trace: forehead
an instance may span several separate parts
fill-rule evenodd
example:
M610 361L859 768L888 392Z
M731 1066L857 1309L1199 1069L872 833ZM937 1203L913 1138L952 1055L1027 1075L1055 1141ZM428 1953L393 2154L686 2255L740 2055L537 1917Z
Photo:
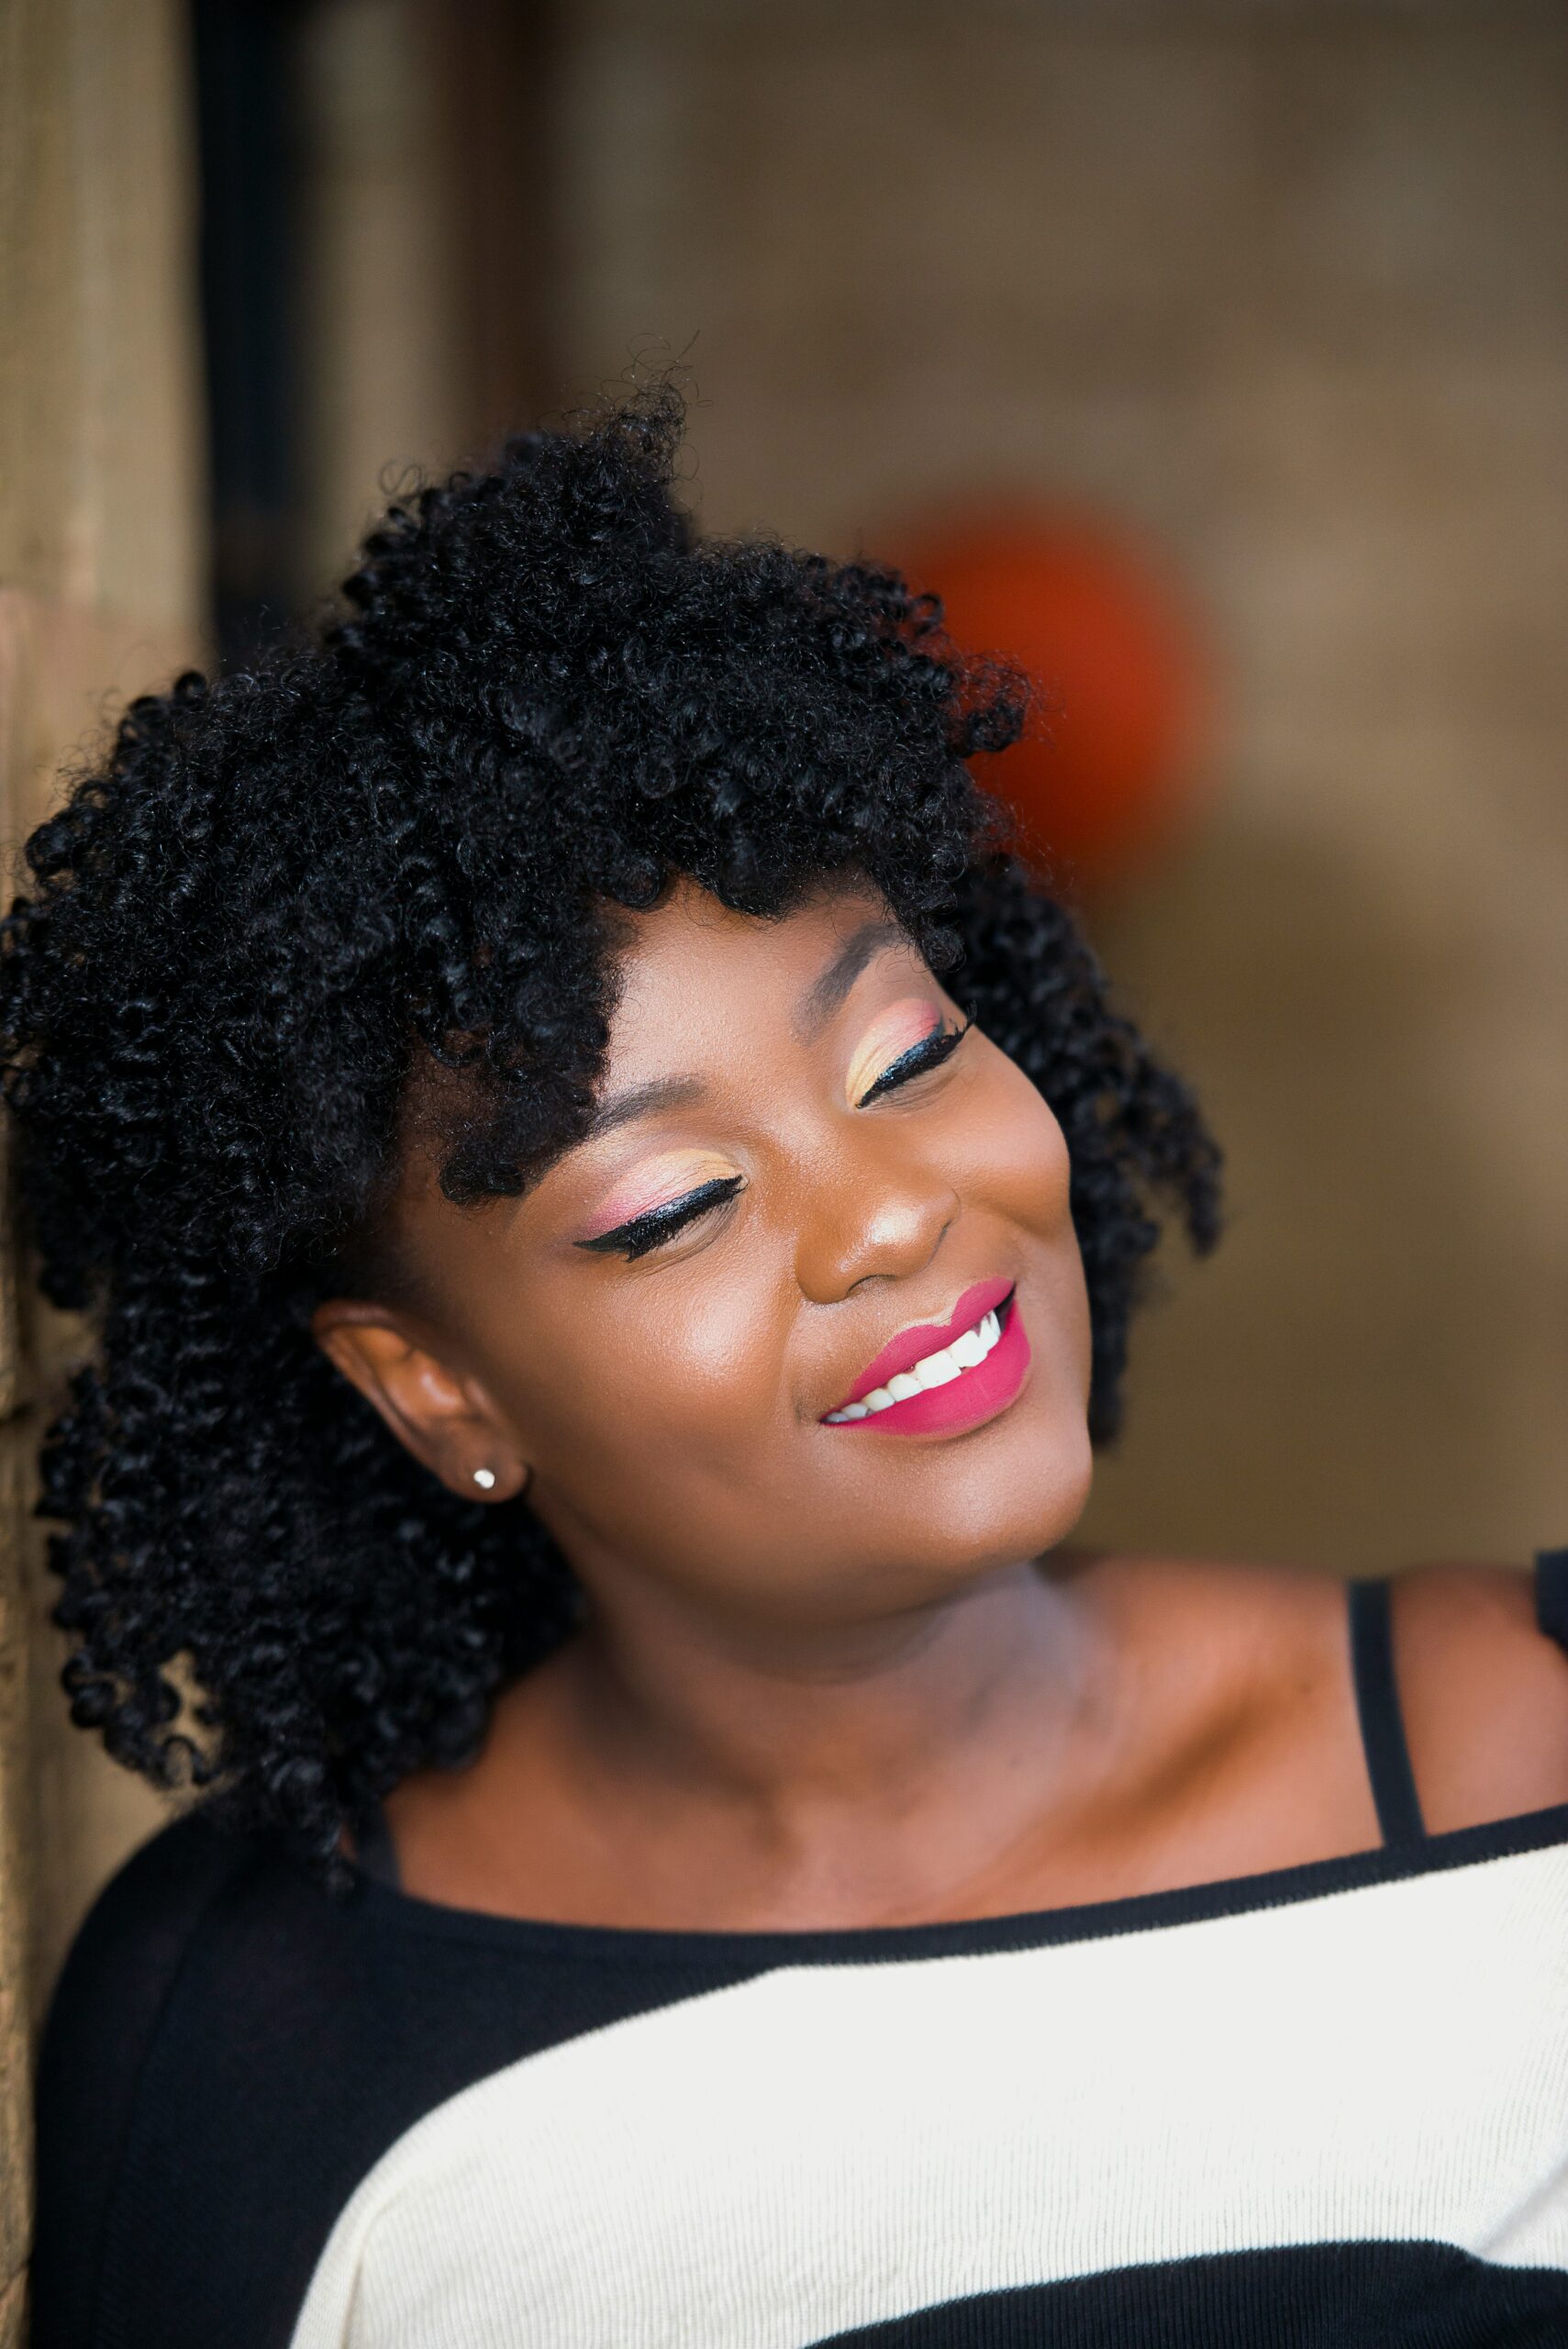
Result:
M612 1022L607 1070L619 1079L636 1069L725 1050L745 1030L794 1023L815 985L857 939L864 937L873 952L896 947L903 940L884 902L873 889L858 882L821 887L786 914L764 918L736 912L691 882L682 880L654 911L627 918L617 941L617 995Z

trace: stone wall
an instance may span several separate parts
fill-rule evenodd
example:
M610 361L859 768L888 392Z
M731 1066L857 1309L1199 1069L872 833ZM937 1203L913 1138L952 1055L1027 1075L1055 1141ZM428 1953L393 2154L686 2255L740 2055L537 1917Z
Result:
M1342 1568L1448 1554L1511 1558L1568 1533L1568 1226L1561 1173L1568 1142L1567 668L1560 640L1568 591L1568 17L1531 1L1125 1L828 6L826 0L591 0L575 11L560 147L573 395L617 378L639 348L687 355L696 384L695 491L710 525L755 523L839 550L889 540L923 504L1018 491L1087 499L1154 536L1196 584L1222 653L1232 716L1215 813L1184 854L1095 924L1133 1005L1199 1082L1231 1154L1232 1230L1212 1265L1173 1268L1136 1355L1129 1436L1105 1473L1088 1530L1114 1542L1288 1555Z
M58 770L129 694L162 681L198 651L199 499L183 12L172 0L10 0L0 15L0 831L9 857L55 793ZM27 2127L30 2021L82 1909L113 1863L158 1817L152 1800L67 1724L58 1685L60 1638L48 1625L38 1530L28 1515L37 1438L76 1333L20 1297L8 1242L0 1272L0 2349L21 2340L28 2206Z

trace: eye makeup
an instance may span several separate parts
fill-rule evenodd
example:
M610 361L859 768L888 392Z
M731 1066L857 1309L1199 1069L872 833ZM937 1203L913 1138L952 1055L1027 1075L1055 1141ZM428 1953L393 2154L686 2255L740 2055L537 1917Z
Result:
M862 1108L904 1083L942 1063L962 1040L970 1022L950 1030L940 1008L926 998L908 998L891 1007L855 1052L846 1077L846 1094L852 1107Z
M638 1170L633 1178L617 1188L595 1219L599 1227L573 1243L588 1252L638 1256L666 1241L695 1219L735 1196L744 1185L744 1177L734 1170L733 1162L713 1152L694 1150L673 1153Z
M708 1150L676 1151L639 1169L616 1188L594 1219L595 1227L573 1243L586 1252L637 1259L666 1242L699 1219L728 1204L747 1185L729 1159ZM962 1041L971 1023L949 1027L940 1006L926 997L907 997L887 1008L853 1055L845 1080L845 1095L851 1108L862 1108L943 1063Z
M596 1237L577 1241L575 1245L588 1252L622 1254L632 1261L671 1239L685 1226L736 1196L744 1186L744 1178L737 1175L713 1182Z

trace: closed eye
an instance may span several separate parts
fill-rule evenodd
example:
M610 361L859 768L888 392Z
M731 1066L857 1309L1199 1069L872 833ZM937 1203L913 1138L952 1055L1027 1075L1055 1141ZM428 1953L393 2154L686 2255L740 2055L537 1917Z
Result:
M954 1030L940 1026L894 1060L862 1097L856 1106L862 1108L881 1096L940 1065L956 1050L973 1023L967 1020Z
M737 1175L711 1180L683 1196L643 1213L609 1231L573 1244L591 1252L623 1254L631 1261L663 1244L704 1215L727 1203L744 1187L745 1177Z

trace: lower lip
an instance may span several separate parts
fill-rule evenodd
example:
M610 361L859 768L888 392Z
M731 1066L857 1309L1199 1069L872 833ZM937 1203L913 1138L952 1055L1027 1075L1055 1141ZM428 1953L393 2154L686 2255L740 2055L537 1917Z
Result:
M893 1404L862 1419L837 1423L847 1431L874 1431L898 1435L945 1435L973 1429L1008 1408L1021 1389L1032 1358L1016 1294L1006 1308L1006 1319L998 1341L979 1365L943 1385Z

